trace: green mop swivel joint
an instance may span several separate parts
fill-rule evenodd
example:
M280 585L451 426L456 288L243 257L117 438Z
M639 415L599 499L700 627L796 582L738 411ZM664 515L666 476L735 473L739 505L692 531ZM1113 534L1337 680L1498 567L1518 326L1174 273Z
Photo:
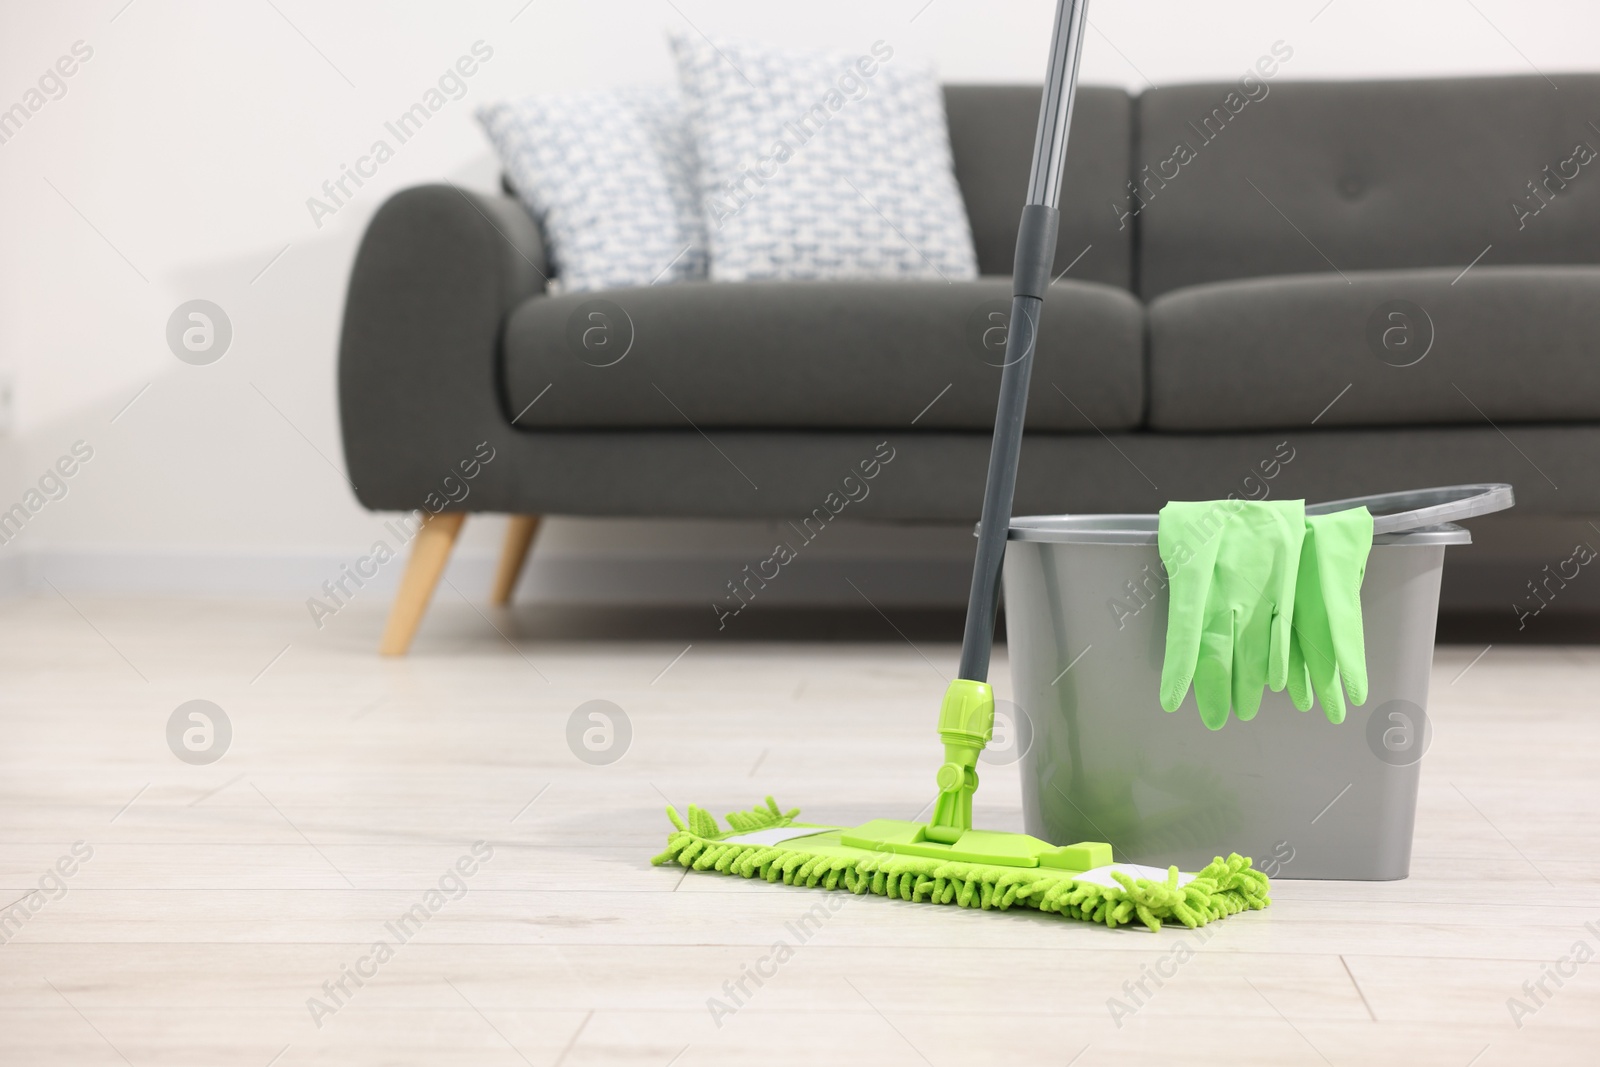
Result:
M984 682L958 678L951 682L942 701L938 727L945 751L945 761L936 773L936 782L940 790L926 834L927 839L952 845L972 826L972 799L979 783L975 767L979 755L992 737L994 717L994 700L991 686Z
M975 763L992 736L994 717L994 695L989 683L958 678L948 686L940 709L939 732L946 753L936 775L939 792L930 822L878 819L838 833L842 845L874 852L996 867L1085 871L1112 863L1110 844L1089 841L1061 847L1025 834L972 829L972 802L978 783Z

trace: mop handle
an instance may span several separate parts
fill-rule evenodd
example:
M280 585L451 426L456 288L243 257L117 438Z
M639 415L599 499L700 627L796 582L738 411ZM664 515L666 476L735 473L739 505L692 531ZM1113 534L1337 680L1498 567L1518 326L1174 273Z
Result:
M1058 0L1026 202L1020 222L1013 277L1013 299L964 634L959 678L982 682L987 681L1000 588L1000 579L1013 501L1028 392L1043 299L1051 278L1059 219L1058 205L1088 0Z

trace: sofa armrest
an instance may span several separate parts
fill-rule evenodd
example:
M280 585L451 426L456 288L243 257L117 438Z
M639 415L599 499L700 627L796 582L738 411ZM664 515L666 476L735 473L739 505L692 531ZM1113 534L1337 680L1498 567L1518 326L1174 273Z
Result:
M422 507L426 496L485 440L506 440L511 434L499 372L499 346L508 311L545 288L548 271L541 228L520 203L507 197L481 195L449 185L426 185L399 191L376 212L363 237L349 282L339 352L339 403L346 468L359 500L367 508L405 510ZM486 483L510 479L507 463L483 468Z

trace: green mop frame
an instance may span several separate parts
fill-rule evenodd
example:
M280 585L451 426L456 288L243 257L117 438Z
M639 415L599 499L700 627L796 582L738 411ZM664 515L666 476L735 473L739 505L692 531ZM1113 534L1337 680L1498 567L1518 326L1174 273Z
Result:
M972 799L978 784L976 761L993 734L994 698L987 678L1031 372L1043 299L1050 283L1059 223L1059 197L1088 0L1058 0L1027 196L1020 223L1013 278L1013 299L958 677L949 684L937 723L946 758L936 774L938 793L929 822L880 819L850 829L797 822L798 809L783 811L771 797L751 811L728 814L726 831L704 809L690 805L686 820L668 806L675 830L654 862L811 887L986 909L1030 908L1117 927L1137 921L1154 931L1171 919L1190 927L1270 904L1268 878L1238 854L1218 858L1192 878L1171 867L1163 880L1145 878L1114 868L1110 844L1098 841L1056 846L1029 835L972 829Z

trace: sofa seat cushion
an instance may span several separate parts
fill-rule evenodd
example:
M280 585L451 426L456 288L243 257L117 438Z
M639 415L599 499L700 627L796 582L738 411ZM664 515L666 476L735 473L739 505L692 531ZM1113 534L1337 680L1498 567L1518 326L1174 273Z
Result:
M1481 267L1309 274L1205 284L1168 292L1150 304L1150 428L1165 431L1246 430L1316 424L1320 427L1594 421L1600 413L1600 267Z
M586 428L726 428L988 430L994 421L1010 297L1008 277L953 283L912 281L699 283L529 298L508 320L502 351L507 415L519 429ZM1027 417L1030 430L1095 432L1135 428L1143 413L1143 306L1126 291L1097 283L1058 281L1045 302Z

